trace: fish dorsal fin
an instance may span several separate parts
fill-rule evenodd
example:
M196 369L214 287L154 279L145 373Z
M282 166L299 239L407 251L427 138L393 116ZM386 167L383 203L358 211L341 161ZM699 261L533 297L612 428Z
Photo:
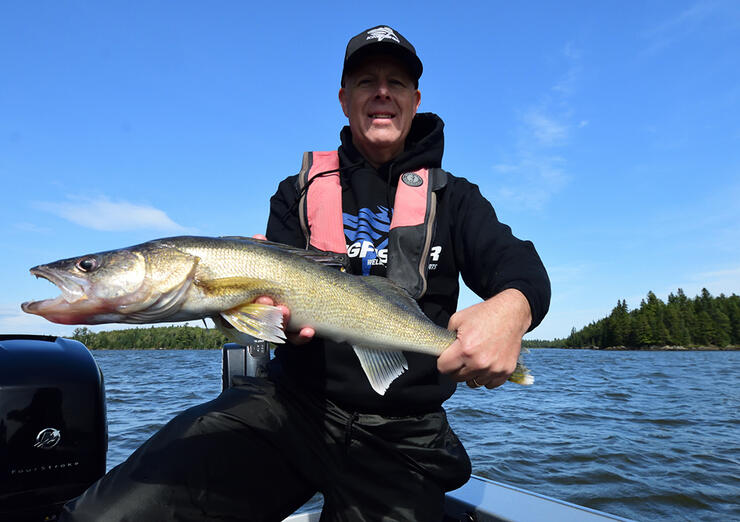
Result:
M410 293L400 286L388 278L377 276L364 276L360 280L376 290L380 293L388 297L396 304L400 306L405 310L415 315L426 317L416 300L412 297Z
M379 394L383 395L394 380L401 375L408 369L408 364L405 357L401 351L387 351L371 349L358 346L352 346L368 379L372 388Z
M330 252L326 252L317 250L308 250L276 242L241 236L223 236L222 239L228 239L237 240L260 245L264 247L273 248L282 252L299 256L327 266L338 267L343 267L343 259L341 255Z
M221 316L238 331L256 338L275 343L285 343L285 334L283 330L283 315L281 309L274 306L258 303L250 303L221 312Z

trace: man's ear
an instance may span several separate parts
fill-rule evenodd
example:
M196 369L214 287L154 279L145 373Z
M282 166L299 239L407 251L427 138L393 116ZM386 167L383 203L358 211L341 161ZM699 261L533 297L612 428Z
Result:
M341 106L344 113L347 118L349 118L349 113L348 102L349 104L348 95L346 90L343 86L339 91L338 95Z

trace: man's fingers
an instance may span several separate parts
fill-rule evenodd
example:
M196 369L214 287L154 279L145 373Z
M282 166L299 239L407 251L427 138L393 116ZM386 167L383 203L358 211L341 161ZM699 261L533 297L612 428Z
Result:
M308 327L306 327L295 333L287 333L286 335L287 339L291 344L298 345L304 344L312 340L315 334L315 329Z
M507 380L507 378L498 378L487 383L485 386L488 389L493 389L498 387L504 384Z
M458 372L465 367L462 360L460 351L461 349L461 343L456 339L451 345L444 350L437 360L437 366L440 373L449 374L454 378L455 378L454 372ZM465 379L455 379L459 381Z
M478 377L469 378L465 380L466 384L471 388L475 389L477 388L484 387L488 389L493 389L498 387L505 383L507 379L506 377L496 377L492 378L485 376L476 376Z
M306 326L297 332L289 332L285 330L290 321L291 316L289 308L284 305L276 305L275 301L270 296L261 296L254 300L258 303L272 306L276 306L282 311L283 317L283 328L286 334L286 338L291 344L298 345L304 344L312 340L315 335L315 329Z
M283 328L289 323L290 319L290 312L289 308L284 305L277 305L271 297L267 296L260 296L254 301L258 303L272 306L276 306L281 309L283 316Z
M256 302L273 306L280 308L283 314L283 328L285 331L287 340L292 344L297 345L304 344L312 340L315 335L315 329L306 326L297 332L289 332L285 330L290 321L291 316L289 308L284 305L276 305L273 299L267 296L262 296L256 299Z

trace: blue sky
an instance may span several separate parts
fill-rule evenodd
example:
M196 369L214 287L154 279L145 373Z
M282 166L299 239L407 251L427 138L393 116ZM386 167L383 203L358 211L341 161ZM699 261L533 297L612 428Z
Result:
M579 2L376 2L352 7L346 2L293 3L203 2L2 2L0 10L0 247L3 253L0 274L0 332L70 334L72 329L21 313L20 302L58 295L52 284L28 275L29 267L61 258L120 247L174 234L250 235L264 231L269 200L279 180L298 171L302 151L336 148L344 118L336 98L344 48L349 37L376 24L392 25L414 43L423 62L421 110L438 113L446 122L445 168L478 184L517 236L533 240L550 273L554 290L550 314L530 338L557 338L607 314L620 298L635 308L650 289L663 299L680 287L693 297L705 286L714 294L740 291L740 2L716 1ZM470 305L478 299L466 291L460 305Z

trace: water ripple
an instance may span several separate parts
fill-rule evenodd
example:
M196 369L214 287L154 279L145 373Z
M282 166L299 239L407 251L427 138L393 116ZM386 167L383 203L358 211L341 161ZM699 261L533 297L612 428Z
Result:
M538 379L533 387L508 384L495 390L471 389L463 384L445 406L453 428L468 449L476 474L565 500L637 520L740 520L740 352L616 352L549 350L534 350L524 357ZM178 412L216 396L220 389L220 351L99 351L94 354L105 374L108 404L110 443L109 468L121 461Z

